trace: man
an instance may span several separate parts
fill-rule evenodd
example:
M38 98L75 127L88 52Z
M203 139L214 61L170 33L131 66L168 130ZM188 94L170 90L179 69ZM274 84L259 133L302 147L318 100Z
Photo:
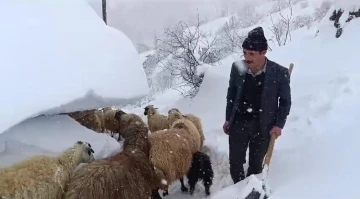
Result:
M226 117L226 121L223 127L225 133L229 135L229 148L230 170L232 178L235 184L251 174L258 174L262 172L263 162L269 143L271 133L277 137L281 135L284 126L291 107L290 73L288 69L270 60L265 56L268 48L267 40L261 27L257 27L248 33L248 37L244 41L242 45L245 59L239 62L234 62L231 71L227 96ZM249 166L246 177L244 170L243 165L246 161L246 151L249 146Z

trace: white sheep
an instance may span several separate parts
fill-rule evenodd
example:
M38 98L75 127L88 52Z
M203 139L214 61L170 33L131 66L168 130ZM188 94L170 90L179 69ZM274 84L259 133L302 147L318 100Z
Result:
M151 163L165 175L165 179L167 183L164 189L163 196L168 195L168 188L175 180L180 180L181 184L181 190L186 191L187 189L184 184L183 178L188 172L191 166L192 160L192 154L198 151L198 145L193 138L189 132L185 125L180 126L180 124L173 128L166 130L162 130L154 132L149 135L149 140L151 144L150 156Z
M9 167L0 169L0 198L9 199L61 199L69 180L76 167L81 163L89 163L95 161L93 154L94 152L89 143L80 141L77 141L72 147L56 157L51 157L43 155L39 155L15 164Z
M168 122L168 117L164 115L159 114L156 108L152 105L149 105L144 108L144 115L147 115L148 122L148 126L150 131L153 132L161 130L168 129L170 126Z
M205 136L203 130L202 123L201 119L197 116L193 114L187 113L189 114L182 114L179 109L175 108L173 108L168 111L168 120L170 127L176 120L177 119L181 119L182 117L186 119L191 121L196 127L197 128L200 135L200 148L203 148L205 140Z

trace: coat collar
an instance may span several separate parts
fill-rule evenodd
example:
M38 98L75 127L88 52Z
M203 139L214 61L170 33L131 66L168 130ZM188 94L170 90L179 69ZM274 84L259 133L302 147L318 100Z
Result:
M268 64L268 60L266 57L264 68L256 73L257 74L252 73L252 72L248 66L249 65L245 65L247 66L247 68L246 72L249 74L250 74L255 77L256 76L262 74L264 72L266 72L267 64Z

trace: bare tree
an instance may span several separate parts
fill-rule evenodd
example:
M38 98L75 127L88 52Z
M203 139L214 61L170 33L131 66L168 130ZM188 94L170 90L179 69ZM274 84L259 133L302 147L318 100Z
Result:
M220 53L219 57L224 58L229 55L235 53L240 53L242 50L242 44L244 40L246 37L246 35L240 33L239 31L242 27L241 21L237 18L238 17L234 15L230 17L229 21L224 24L217 32L218 36L218 38L216 41L216 47L219 49Z
M281 4L281 0L278 0L278 12L280 16L280 20L276 23L274 23L272 16L272 14L270 14L272 25L269 29L274 34L276 42L280 46L287 45L285 44L289 41L291 41L291 28L293 23L293 19L292 16L293 12L291 2L291 0L287 0L286 4L288 9L290 13L285 16L281 13L282 8Z
M298 16L294 18L291 28L291 30L295 30L299 28L305 27L310 28L311 25L314 20L312 16L308 15L304 15L302 16Z
M332 2L330 1L324 1L320 6L320 7L315 9L314 16L315 17L314 21L318 21L322 20L330 9L332 5Z
M238 20L238 21L240 28L247 28L251 26L256 25L265 15L256 11L256 7L254 5L248 4L249 5L245 5L237 12Z
M217 54L213 44L216 40L216 35L209 43L209 40L201 30L200 27L203 23L198 16L196 24L192 26L188 26L185 22L181 21L173 28L166 28L162 39L158 39L158 52L165 58L160 62L165 70L169 70L173 77L180 79L180 80L176 85L174 89L179 90L185 97L194 97L196 94L202 82L204 74L198 74L198 67L204 62L215 62L219 59L213 56Z

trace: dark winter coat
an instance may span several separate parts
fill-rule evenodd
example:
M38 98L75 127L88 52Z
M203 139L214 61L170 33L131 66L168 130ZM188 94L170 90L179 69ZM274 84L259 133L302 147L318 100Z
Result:
M291 97L290 80L290 76L288 68L282 66L270 60L267 60L267 63L263 88L262 95L262 111L260 114L261 130L262 128L263 133L270 131L273 126L277 126L283 128L285 124L291 108ZM242 101L243 93L242 94L244 80L245 82L246 71L242 72L239 71L236 66L236 62L234 62L231 70L228 91L227 96L226 117L226 121L229 121L229 125L231 126L235 118L234 117L239 105ZM246 62L243 63L246 65Z

